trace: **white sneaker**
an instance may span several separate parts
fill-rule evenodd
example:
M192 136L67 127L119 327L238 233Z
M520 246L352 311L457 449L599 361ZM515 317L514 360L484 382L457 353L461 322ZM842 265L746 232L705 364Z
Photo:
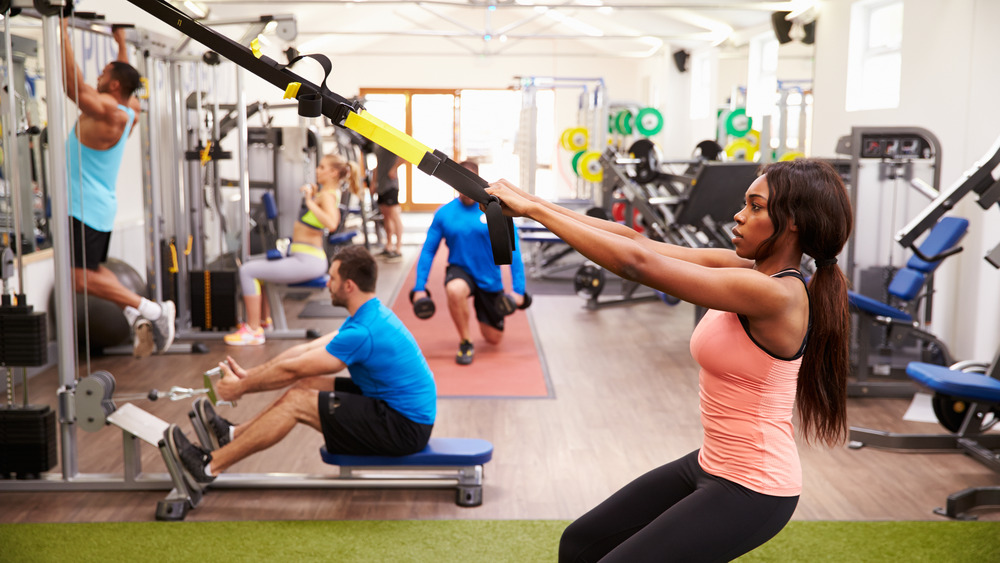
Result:
M155 348L153 323L149 320L140 316L133 325L133 354L135 358L141 358L146 357L152 354Z
M172 344L175 336L175 325L176 311L174 303L168 300L160 304L161 306L161 314L159 318L152 322L153 332L157 353L161 354L166 352Z

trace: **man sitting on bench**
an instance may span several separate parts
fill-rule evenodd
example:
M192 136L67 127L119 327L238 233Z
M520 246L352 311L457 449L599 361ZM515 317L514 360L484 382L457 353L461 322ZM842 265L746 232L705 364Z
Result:
M258 367L244 369L230 357L219 365L223 375L214 388L219 400L237 400L245 394L290 387L284 395L246 424L234 425L215 413L209 401L202 398L195 402L194 418L204 426L213 452L192 444L176 426L167 436L167 446L181 464L190 482L207 483L238 461L278 443L300 422L322 432L328 452L358 455L406 455L421 451L428 444L436 414L436 388L432 373L413 336L396 315L375 297L377 263L364 247L354 246L341 250L331 261L328 286L333 305L345 307L350 314L338 331L290 349ZM347 368L350 378L331 376Z

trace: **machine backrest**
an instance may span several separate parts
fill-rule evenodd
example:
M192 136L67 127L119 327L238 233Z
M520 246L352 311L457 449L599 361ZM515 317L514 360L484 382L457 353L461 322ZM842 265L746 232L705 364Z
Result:
M888 288L888 293L904 301L910 301L917 297L925 284L929 275L941 264L942 260L931 262L926 261L915 255L908 260L906 267L896 272ZM945 217L940 220L918 247L921 253L928 257L933 257L954 248L967 232L969 221L963 218Z
M267 219L271 220L275 220L278 215L277 205L275 200L274 195L271 191L266 191L261 198Z
M677 213L675 220L679 224L700 226L704 217L708 214L716 223L726 223L732 221L735 214L742 208L745 192L758 175L759 164L752 162L704 162L701 166L687 193L687 198Z
M932 257L947 251L955 247L967 233L969 223L967 219L955 217L944 217L933 227L919 247L920 252L926 256ZM932 273L942 261L928 262L914 255L907 261L907 268L913 269L926 273Z

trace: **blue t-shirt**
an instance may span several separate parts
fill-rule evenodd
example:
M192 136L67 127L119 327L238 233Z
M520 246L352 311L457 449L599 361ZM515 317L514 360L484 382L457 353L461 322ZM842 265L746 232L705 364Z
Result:
M415 290L424 290L433 261L443 238L449 250L448 264L459 266L471 276L481 290L489 292L503 292L501 268L495 264L485 215L476 203L466 206L458 197L436 210L426 237L417 266ZM515 293L523 295L525 290L525 279L519 239L516 234L511 266L512 288Z
M346 319L325 350L345 363L353 382L359 386L366 397L384 400L389 406L412 421L422 424L433 424L436 417L436 387L431 370L413 336L396 315L376 298L372 298Z
M113 230L117 210L116 183L127 140L136 114L132 108L119 104L118 108L124 111L129 118L118 143L106 150L97 150L87 147L80 142L75 124L67 140L66 145L67 174L70 192L70 215L98 231L109 232Z

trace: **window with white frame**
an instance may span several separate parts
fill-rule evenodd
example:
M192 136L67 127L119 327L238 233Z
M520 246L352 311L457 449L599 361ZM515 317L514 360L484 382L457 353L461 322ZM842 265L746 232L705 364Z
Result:
M714 78L712 60L707 50L693 52L690 60L691 80L690 119L701 119L711 116L715 110L716 102L713 95L714 87Z
M902 56L903 12L903 0L861 0L852 6L850 28L846 107L847 111L896 108L899 104Z
M772 114L776 104L778 54L779 43L771 31L757 36L751 39L749 44L746 112L752 119L755 124L761 124L763 116Z

